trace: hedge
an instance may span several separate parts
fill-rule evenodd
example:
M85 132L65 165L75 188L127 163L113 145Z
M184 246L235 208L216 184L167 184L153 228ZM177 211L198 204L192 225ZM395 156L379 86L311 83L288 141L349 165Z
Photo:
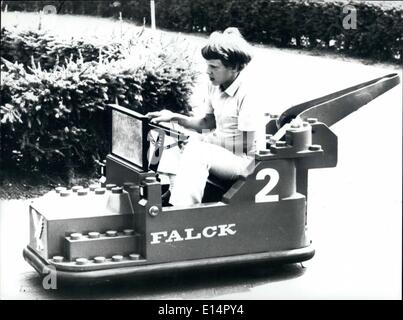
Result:
M47 68L42 68L40 63L32 56L30 63L22 56L23 63L9 61L4 58L12 55L6 50L2 50L0 99L0 136L1 140L0 167L19 171L60 172L68 168L75 167L92 169L95 160L103 159L108 150L104 114L101 110L108 104L117 102L121 105L142 113L168 108L176 112L186 113L190 111L189 99L196 74L190 66L191 62L182 50L175 45L140 36L142 40L131 46L120 45L118 59L106 60L99 56L87 55L87 62L81 54L74 58L75 53L63 63L53 57L43 56L39 59ZM26 37L42 37L32 32L28 35L15 33L5 30L2 34L15 41L24 43L25 52L35 52L34 42L24 41ZM85 43L74 50L84 52ZM54 48L50 47L50 52L54 52ZM95 59L89 61L90 56Z
M102 55L103 59L108 61L115 60L122 58L122 43L111 43L100 47L90 43L86 43L82 40L73 38L69 40L62 40L53 35L49 34L45 32L25 30L19 32L9 31L4 26L1 30L1 39L0 56L11 62L18 62L24 65L32 65L32 57L37 65L38 62L43 70L50 70L56 65L63 65L67 60L71 59L75 62L78 58L82 58L84 62L95 61Z
M403 57L401 53L403 22L402 10L392 9L386 10L378 6L365 3L353 3L357 13L357 29L346 30L342 27L344 17L343 8L347 3L333 2L307 2L252 0L225 0L221 1L207 0L170 0L160 4L157 19L159 27L181 31L210 33L215 30L223 30L229 26L236 26L240 28L246 39L257 43L270 44L275 46L326 50L338 52L351 56L378 60L396 63L402 63Z
M363 2L355 1L350 3L357 9L357 29L345 30L341 24L346 14L342 11L347 2L297 1L237 0L155 0L156 6L156 18L158 27L177 31L210 33L215 30L223 30L229 26L238 26L247 39L254 42L274 45L280 47L288 47L325 50L343 53L350 56L372 59L401 64L403 60L401 51L402 45L403 16L401 7L391 7L375 5L367 1ZM124 18L134 20L142 24L144 18L150 23L150 0L139 0L135 1L19 1L15 3L6 0L10 10L40 10L46 4L52 4L59 8L59 13L88 14L117 17L121 11Z

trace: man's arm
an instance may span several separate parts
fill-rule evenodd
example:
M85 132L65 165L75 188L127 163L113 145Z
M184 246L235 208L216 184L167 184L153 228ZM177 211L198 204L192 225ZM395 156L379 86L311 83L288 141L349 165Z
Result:
M168 110L161 110L163 111L152 112L145 115L150 118L152 122L157 122L155 123L164 122L176 122L182 126L186 128L194 130L200 132L204 129L214 129L216 126L214 114L209 114L211 113L206 114L202 117L190 117L185 115L174 113Z
M192 129L200 133L203 129L207 129L211 130L216 128L215 118L213 114L207 114L203 117L190 117L183 115L178 114L172 121L176 121L185 128Z

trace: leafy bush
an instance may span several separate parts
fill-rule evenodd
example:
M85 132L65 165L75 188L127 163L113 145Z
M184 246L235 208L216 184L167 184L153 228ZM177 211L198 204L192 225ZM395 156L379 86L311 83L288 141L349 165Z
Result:
M289 47L324 50L338 52L355 57L366 58L395 63L403 63L403 56L401 52L402 44L403 15L401 9L391 8L387 9L367 3L352 2L357 12L357 29L343 29L343 20L346 15L342 10L346 3L338 2L275 1L259 0L226 0L217 2L212 0L169 0L157 12L157 24L161 27L181 31L210 33L215 30L223 30L229 26L238 26L247 40L259 43L270 44L280 47Z
M188 101L196 74L190 66L191 62L179 48L172 43L168 43L144 36L130 46L121 45L118 59L103 59L102 55L91 61L85 61L83 56L67 58L65 63L56 63L50 69L51 59L45 55L40 57L40 61L48 67L46 71L32 56L30 64L24 59L26 65L16 62L12 63L3 58L1 63L0 112L1 145L0 164L2 168L14 168L24 171L61 171L71 167L91 168L95 160L103 158L108 150L106 134L107 130L103 110L107 104L116 103L142 113L167 108L179 113L187 113L191 110ZM30 48L25 41L25 51L34 52L35 48ZM3 50L1 55L10 56L9 52ZM4 32L8 37L12 37L11 33ZM50 47L50 51L55 52L54 48ZM31 33L31 37L38 36Z
M75 61L80 58L85 62L98 60L100 53L104 60L110 61L122 58L122 43L109 43L108 45L98 46L73 38L69 40L59 39L52 35L45 32L7 30L4 26L1 30L1 41L0 56L11 62L18 62L24 65L30 65L33 59L36 64L39 63L44 70L50 70L56 65L63 65L66 61L71 59Z

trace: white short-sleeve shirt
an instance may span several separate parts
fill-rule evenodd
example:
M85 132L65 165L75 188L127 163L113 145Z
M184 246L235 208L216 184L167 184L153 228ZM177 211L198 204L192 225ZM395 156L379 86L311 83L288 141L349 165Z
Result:
M219 145L237 154L242 153L243 147L243 132L254 132L258 131L261 118L259 107L259 101L247 85L242 71L230 86L226 90L222 91L220 87L209 84L207 101L206 102L206 114L210 113L214 114L216 123L216 129L205 136L205 141ZM250 146L248 146L248 153L255 151L255 142Z

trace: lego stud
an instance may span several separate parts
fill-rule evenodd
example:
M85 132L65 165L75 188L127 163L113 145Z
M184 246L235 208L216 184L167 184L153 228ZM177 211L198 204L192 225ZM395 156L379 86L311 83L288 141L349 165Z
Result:
M273 135L271 134L266 134L266 148L270 148L272 144L273 145L274 144L275 146L276 140L273 139Z
M96 189L95 190L95 194L100 195L105 194L106 189L104 188L98 188Z
M78 192L76 191L83 189L83 186L74 186L70 189L74 192Z
M119 262L123 260L123 256L121 255L116 255L112 256L112 261L115 262Z
M266 155L270 154L270 150L259 150L258 153L260 155Z
M88 235L89 238L93 239L98 238L100 237L100 233L98 232L89 232Z
M90 191L95 191L96 189L101 187L101 185L97 184L93 184L89 186Z
M139 260L140 258L140 254L138 254L132 253L134 254L130 254L129 257L130 260Z
M132 185L131 187L130 185L128 192L131 192L139 194L140 192L140 186L136 185Z
M60 192L60 196L63 197L67 197L71 195L71 191L67 190L64 190Z
M77 194L80 196L84 196L88 194L88 191L84 189L81 189L77 191Z
M291 126L291 128L296 129L300 128L300 124L298 123L292 123Z
M76 260L76 264L80 265L84 265L88 263L89 262L88 259L84 258L77 258Z
M151 208L150 206L149 213L150 215L155 217L156 216L159 214L159 208L156 206L152 206Z
M287 145L286 141L277 141L276 143L276 147L285 147Z
M279 117L280 116L275 114L270 116L272 117L270 118L274 119L278 119Z
M146 177L145 180L146 183L152 183L156 182L156 178L154 177Z
M63 262L64 258L63 256L55 256L52 258L55 263L59 263Z
M117 231L113 230L110 230L106 231L106 236L111 237L116 237L117 235Z
M121 187L113 187L112 189L112 193L115 194L119 194L123 193L123 188Z
M310 147L309 145L309 150L312 151L320 151L321 149L321 145L311 145Z
M104 263L106 260L106 258L102 256L97 256L99 257L95 257L94 260L95 263Z
M123 231L124 235L133 235L134 234L134 230L132 229L126 229L124 230Z
M131 182L126 182L124 183L123 184L123 189L126 190L131 188L129 187L135 186L135 184Z
M82 236L82 234L80 233L72 233L70 236L71 240L79 240Z
M306 127L310 124L308 122L303 122L303 127Z
M56 187L55 190L57 194L58 192L58 194L62 192L62 191L66 191L67 189L64 187Z
M309 124L313 124L317 122L319 120L316 118L307 118L306 120Z
M112 188L116 187L116 184L106 184L106 188L107 190L111 190Z

